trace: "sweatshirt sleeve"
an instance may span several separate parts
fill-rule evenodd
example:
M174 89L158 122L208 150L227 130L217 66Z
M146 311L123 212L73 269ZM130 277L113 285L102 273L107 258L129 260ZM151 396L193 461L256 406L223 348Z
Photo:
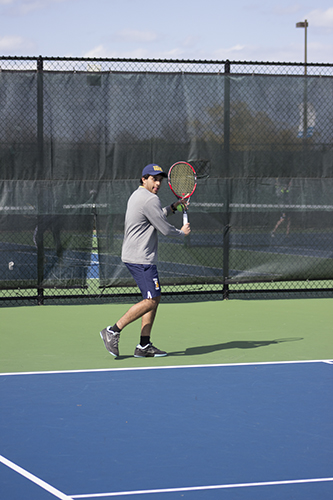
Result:
M173 212L170 205L168 206L163 208L162 210L165 216L167 217L172 214L173 214Z
M145 205L145 215L153 226L161 233L165 236L184 236L183 232L167 222L166 217L168 214L168 209L166 208L162 209L160 199L155 195L148 199Z

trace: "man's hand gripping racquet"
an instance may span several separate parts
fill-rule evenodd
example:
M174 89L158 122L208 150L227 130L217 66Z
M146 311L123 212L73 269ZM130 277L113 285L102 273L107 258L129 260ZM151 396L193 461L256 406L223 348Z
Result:
M185 199L189 202L190 198L193 194L196 188L197 184L197 178L196 173L194 169L189 163L185 162L177 162L170 167L168 174L168 180L169 186L173 193L180 199ZM183 225L187 224L188 222L187 208L186 205L182 204L183 214Z

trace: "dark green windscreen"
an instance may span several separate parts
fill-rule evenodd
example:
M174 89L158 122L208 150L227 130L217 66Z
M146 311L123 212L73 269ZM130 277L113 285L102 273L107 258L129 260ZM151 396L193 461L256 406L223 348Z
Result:
M189 215L192 232L185 244L161 236L159 242L159 272L162 283L221 283L226 279L232 282L333 278L333 78L272 75L236 75L188 73L114 73L1 71L0 80L0 288L35 287L87 287L92 258L98 260L98 286L126 286L133 283L120 258L126 200L136 188L143 166L154 161L166 170L175 162L183 160L191 163L198 173L198 186L191 200ZM163 206L175 200L166 182L160 194ZM172 224L181 227L181 213L169 218Z

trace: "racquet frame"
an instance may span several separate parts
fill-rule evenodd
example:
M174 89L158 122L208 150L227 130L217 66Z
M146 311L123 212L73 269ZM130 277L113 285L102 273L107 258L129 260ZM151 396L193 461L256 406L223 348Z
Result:
M197 184L197 178L196 173L192 165L187 162L183 161L181 161L174 163L170 168L168 174L168 183L171 190L178 199L182 199L184 198L188 200L190 199L190 198L193 194L196 188ZM180 194L176 192L172 186L171 179L172 170L180 164L184 165L184 164L190 167L193 173L194 181L194 186L191 192L186 194L184 193ZM188 221L188 217L186 208L182 204L183 216L183 225L184 225L189 222Z

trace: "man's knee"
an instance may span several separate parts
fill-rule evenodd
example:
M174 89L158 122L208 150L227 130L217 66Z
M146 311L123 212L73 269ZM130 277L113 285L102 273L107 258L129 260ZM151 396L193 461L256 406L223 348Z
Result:
M161 296L156 296L158 297L148 298L150 299L145 299L145 302L147 305L148 310L152 310L157 309L158 306L161 298Z

